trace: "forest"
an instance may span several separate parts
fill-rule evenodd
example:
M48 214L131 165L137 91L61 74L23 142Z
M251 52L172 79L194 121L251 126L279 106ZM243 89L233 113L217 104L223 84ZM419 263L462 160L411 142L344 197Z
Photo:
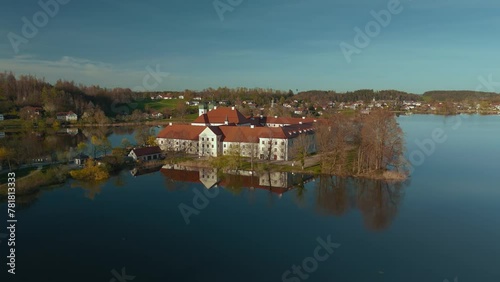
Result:
M423 94L423 98L436 101L451 101L455 102L476 101L483 101L487 100L493 102L500 102L500 94L491 92L483 92L462 90L460 91L428 91Z

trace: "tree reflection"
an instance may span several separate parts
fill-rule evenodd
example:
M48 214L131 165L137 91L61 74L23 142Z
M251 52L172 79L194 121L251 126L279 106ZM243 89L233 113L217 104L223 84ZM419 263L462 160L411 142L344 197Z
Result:
M300 177L298 182L294 185L295 191L295 200L298 206L302 208L304 208L306 205L305 197L307 192L307 190L305 186L305 183L302 177Z
M403 195L402 183L391 183L383 181L378 181L362 180L357 190L357 206L362 213L364 218L365 226L371 230L383 230L390 226L391 223L397 214Z
M349 196L347 185L348 182L346 178L340 178L332 176L321 176L319 178L316 197L317 203L317 209L321 212L327 214L332 214L338 216L345 214L352 206Z
M71 184L71 188L79 188L84 189L85 193L85 197L91 200L94 200L96 196L100 194L102 188L107 181L107 180L103 181L96 181L91 182L85 181L86 182L80 181L76 181Z
M317 186L316 202L318 211L327 214L331 214L337 216L341 216L351 209L356 208L360 211L364 219L365 226L371 230L382 230L388 228L397 215L404 193L404 187L409 183L393 182L395 183L377 180L340 178L328 176L323 176L319 178Z

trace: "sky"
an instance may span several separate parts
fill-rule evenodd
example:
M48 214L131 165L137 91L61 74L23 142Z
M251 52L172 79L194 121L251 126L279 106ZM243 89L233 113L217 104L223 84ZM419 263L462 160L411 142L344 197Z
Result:
M500 1L494 0L215 0L39 0L44 3L51 3L52 14L48 16L37 0L1 0L0 19L0 71L13 71L16 75L31 74L52 83L59 79L73 80L78 83L108 87L126 87L159 91L192 89L201 90L210 87L257 87L296 91L317 90L353 91L359 89L395 89L420 94L430 90L475 89L486 77L500 82ZM373 14L390 15L390 19L383 17L377 21ZM489 84L498 86L495 92L500 92L500 83ZM37 31L29 30L28 25L33 25ZM161 74L150 75L153 69Z

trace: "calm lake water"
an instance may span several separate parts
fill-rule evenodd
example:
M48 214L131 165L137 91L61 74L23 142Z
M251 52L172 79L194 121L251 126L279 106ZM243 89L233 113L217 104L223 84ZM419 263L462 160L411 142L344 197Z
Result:
M16 276L6 275L7 248L5 238L0 245L0 281L115 281L260 281L406 281L441 282L445 281L476 282L500 281L500 133L500 116L467 116L451 117L414 115L398 117L406 136L408 157L412 160L413 174L407 182L398 185L364 180L325 178L311 178L303 175L229 176L219 179L208 171L201 172L166 169L134 177L128 170L100 185L82 185L74 181L29 198L19 199L17 233ZM183 209L195 209L187 224L178 207L182 204ZM0 221L5 224L7 205L3 202L0 206ZM111 136L114 143L121 141L122 135ZM219 180L219 185L207 188ZM298 273L294 265L302 268ZM438 141L430 141L434 135Z

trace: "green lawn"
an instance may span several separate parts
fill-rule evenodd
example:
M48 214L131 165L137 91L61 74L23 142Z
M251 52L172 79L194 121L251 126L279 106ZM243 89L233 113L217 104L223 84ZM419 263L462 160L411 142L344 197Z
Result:
M146 105L147 105L152 109L160 111L166 108L175 109L180 100L184 103L186 102L183 100L176 99L166 100L154 100L146 99L146 100L139 102L138 103L138 109L144 110Z

